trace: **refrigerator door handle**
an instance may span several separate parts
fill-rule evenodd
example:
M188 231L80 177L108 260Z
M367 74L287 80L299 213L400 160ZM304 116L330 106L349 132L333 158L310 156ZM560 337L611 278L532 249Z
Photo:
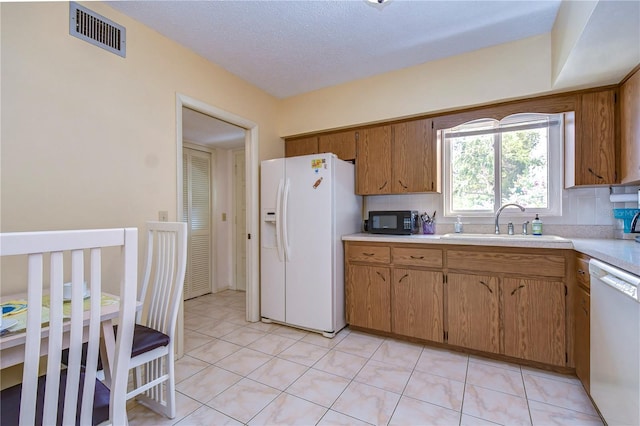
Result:
M288 232L288 201L290 189L290 181L287 177L284 188L284 192L282 206L282 217L281 215L282 223L281 227L282 231L282 236L284 248L285 258L286 262L291 260L291 249L289 245Z
M282 238L281 231L282 233L281 209L281 205L283 190L283 181L282 178L279 183L277 191L276 210L276 222L275 220L276 228L276 246L278 257L281 262L283 261L283 253L284 249L282 243Z

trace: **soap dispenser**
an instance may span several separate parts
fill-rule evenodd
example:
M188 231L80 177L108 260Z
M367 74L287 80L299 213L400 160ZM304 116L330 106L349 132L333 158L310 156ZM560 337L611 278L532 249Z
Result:
M542 227L543 229L542 221L539 217L537 213L535 217L535 218L532 222L532 234L535 235L542 235Z
M461 220L461 216L457 216L457 220L454 224L454 227L455 233L462 233L463 231L463 224Z

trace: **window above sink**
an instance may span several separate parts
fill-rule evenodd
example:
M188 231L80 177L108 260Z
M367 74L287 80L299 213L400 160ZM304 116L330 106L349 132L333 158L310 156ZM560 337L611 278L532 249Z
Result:
M465 123L449 129L440 130L438 134L443 146L443 196L445 216L490 217L505 203L517 203L526 207L528 213L536 213L546 216L558 216L562 214L562 157L565 114L527 114L511 115L499 121L494 119L480 119Z

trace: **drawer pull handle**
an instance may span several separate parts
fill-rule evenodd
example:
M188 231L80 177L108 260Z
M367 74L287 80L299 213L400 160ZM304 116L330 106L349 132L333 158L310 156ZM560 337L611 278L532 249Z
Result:
M493 291L488 284L483 281L479 281L479 283L486 287L489 291L491 293L493 293Z
M517 291L518 291L523 288L525 288L525 285L520 285L515 289L511 292L512 297Z
M368 253L364 252L362 253L364 256L368 256L369 257L374 256L374 253Z
M378 188L380 190L381 190L386 187L387 183L387 181L385 181L383 185Z
M583 306L582 309L587 317L589 316L589 313Z
M404 276L400 278L398 282L400 283L401 282L410 275L406 274Z
M398 180L399 184L401 185L403 189L408 189L408 186L404 185L402 181L400 180Z
M581 269L578 269L578 273L582 275L586 274L585 273L585 271Z
M411 255L410 257L413 259L424 259L424 256L415 256Z
M382 282L386 282L386 280L384 276L378 271L375 272L380 276L380 278L384 281Z

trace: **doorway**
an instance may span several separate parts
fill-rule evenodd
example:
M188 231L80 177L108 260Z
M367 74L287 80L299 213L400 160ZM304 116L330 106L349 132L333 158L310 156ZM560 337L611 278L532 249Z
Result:
M256 124L244 118L185 96L178 94L176 98L176 123L177 127L176 148L178 158L177 165L178 212L177 217L183 217L183 183L182 174L183 160L182 156L183 136L183 108L193 111L241 128L244 133L244 146L235 151L244 151L245 212L243 238L244 243L239 241L235 245L243 244L246 258L244 270L246 293L246 320L253 322L258 321L259 317L258 234L258 129ZM226 221L228 212L222 212L214 208L212 213L218 221ZM235 227L228 237L239 235L242 228L242 223L239 227ZM236 257L239 253L235 246L231 246L232 251ZM229 160L230 167L234 162L235 153ZM232 275L235 279L238 274L235 271ZM238 217L238 222L242 222L244 218ZM234 238L226 238L225 241L232 241ZM214 200L220 195L215 193ZM235 203L233 194L230 199Z

